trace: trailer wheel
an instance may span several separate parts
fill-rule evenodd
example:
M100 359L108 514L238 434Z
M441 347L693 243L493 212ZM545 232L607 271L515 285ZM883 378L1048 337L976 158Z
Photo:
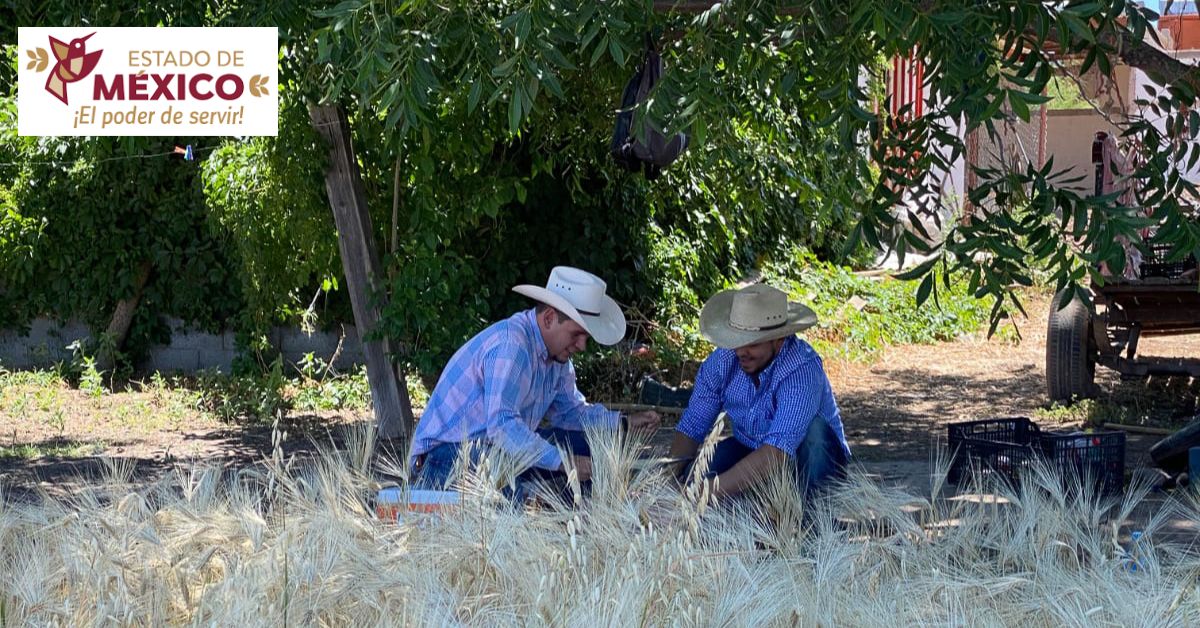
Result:
M1058 309L1062 292L1055 295L1050 307L1046 345L1046 373L1047 391L1050 401L1069 403L1074 399L1092 396L1096 362L1091 340L1091 318L1089 308L1077 297L1064 308Z

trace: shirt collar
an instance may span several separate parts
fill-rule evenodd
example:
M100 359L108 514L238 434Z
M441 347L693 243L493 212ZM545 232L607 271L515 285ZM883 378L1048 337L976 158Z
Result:
M536 356L541 362L548 362L550 358L547 347L538 325L536 313L536 308L531 308L525 312L524 320L526 324L528 334L532 337L531 344L533 345Z
M758 374L758 386L761 387L768 384L772 381L775 372L783 368L780 364L786 359L790 358L790 350L795 344L796 339L794 335L787 338L777 354L772 360L770 364ZM754 378L746 374L753 382Z

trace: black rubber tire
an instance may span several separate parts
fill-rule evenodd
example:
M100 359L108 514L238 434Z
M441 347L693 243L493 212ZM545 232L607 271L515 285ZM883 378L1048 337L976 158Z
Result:
M1051 402L1069 403L1074 400L1092 396L1095 373L1095 356L1091 346L1091 317L1089 308L1077 298L1073 300L1063 309L1058 309L1061 296L1059 292L1052 301L1049 314L1046 344L1046 373L1047 393Z
M1158 467L1169 472L1176 473L1186 470L1188 462L1188 450L1193 447L1200 446L1200 417L1154 445L1148 452Z

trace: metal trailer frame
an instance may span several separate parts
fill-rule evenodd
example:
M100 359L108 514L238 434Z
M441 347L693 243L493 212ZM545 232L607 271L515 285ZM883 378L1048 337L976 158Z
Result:
M1089 307L1077 299L1060 308L1062 295L1056 295L1050 309L1046 347L1046 368L1047 392L1051 401L1065 402L1093 395L1096 364L1116 371L1124 377L1135 378L1157 375L1200 378L1200 355L1167 358L1137 356L1139 341L1143 336L1164 336L1200 333L1200 274L1193 261L1176 264L1172 271L1192 270L1180 276L1174 271L1164 277L1150 277L1134 280L1120 279L1089 287L1094 307ZM1096 147L1105 138L1098 132L1093 148L1098 195L1108 167Z

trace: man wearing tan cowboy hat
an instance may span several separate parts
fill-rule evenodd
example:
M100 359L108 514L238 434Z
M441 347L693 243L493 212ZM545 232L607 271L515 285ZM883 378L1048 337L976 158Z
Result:
M521 476L526 480L567 469L557 445L568 446L581 481L591 478L590 451L582 432L585 426L655 430L661 422L656 412L643 412L626 416L597 404L589 404L577 389L571 356L585 348L589 336L604 345L614 345L624 337L626 322L618 304L605 294L606 284L599 277L577 268L558 266L553 269L545 287L518 284L513 290L538 302L537 306L492 325L473 337L454 354L442 373L416 429L409 466L421 461L420 480L423 485L439 488L446 485L464 443L492 445L515 457L532 461L533 468ZM537 429L544 416L553 427Z
M791 467L807 493L814 491L834 478L842 476L850 455L839 411L820 358L809 344L794 335L818 322L814 311L801 304L788 301L785 293L767 285L759 284L715 294L703 307L700 318L701 333L718 347L701 365L690 401L678 424L670 454L672 458L692 458L713 427L720 412L725 411L732 425L732 436L717 443L706 477L717 478L715 495L737 495L775 470Z

